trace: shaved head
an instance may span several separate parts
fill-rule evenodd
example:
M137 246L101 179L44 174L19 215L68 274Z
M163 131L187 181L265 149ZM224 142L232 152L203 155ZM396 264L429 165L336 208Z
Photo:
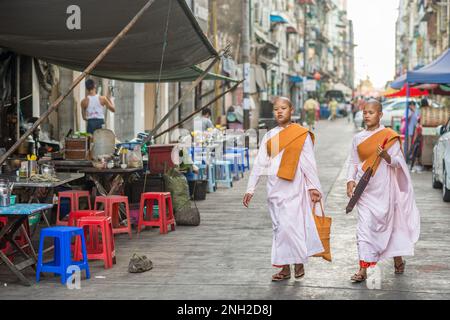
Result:
M274 105L278 102L282 102L287 103L292 109L293 107L293 105L290 99L286 97L285 97L280 96L275 98L273 103Z
M383 108L381 103L378 100L372 99L367 102L366 106L373 106L377 108L378 112L382 113L383 112Z

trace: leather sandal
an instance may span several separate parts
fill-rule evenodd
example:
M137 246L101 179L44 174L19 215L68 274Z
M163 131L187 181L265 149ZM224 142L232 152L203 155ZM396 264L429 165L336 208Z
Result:
M302 279L305 275L304 267L303 266L300 270L300 271L295 270L295 279Z
M359 283L363 282L367 280L367 276L365 276L361 274L355 274L351 277L351 281L355 283Z
M405 270L406 261L404 259L403 262L401 264L397 265L394 263L395 270L395 274L404 274Z
M281 272L278 273L272 276L272 281L275 282L279 282L281 281L288 280L292 277L291 276L290 274L284 274Z

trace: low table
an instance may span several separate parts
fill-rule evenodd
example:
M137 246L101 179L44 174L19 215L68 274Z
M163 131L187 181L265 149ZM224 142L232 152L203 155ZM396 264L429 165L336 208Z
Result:
M54 206L51 204L18 204L6 207L0 207L0 217L8 217L8 223L0 231L0 241L3 240L11 244L25 259L25 261L15 264L9 260L9 258L0 250L0 258L5 264L17 277L25 285L30 286L31 284L21 271L28 267L33 266L37 263L37 256L30 239L25 231L25 236L33 256L29 256L17 243L14 238L14 235L18 229L22 227L24 221L30 217L42 212L45 217L45 211L50 209Z
M129 175L139 172L143 170L143 168L129 168L123 169L119 168L107 169L85 168L79 171L86 174L87 178L91 180L95 184L97 191L99 195L104 196L116 195L118 191L122 186L127 179Z

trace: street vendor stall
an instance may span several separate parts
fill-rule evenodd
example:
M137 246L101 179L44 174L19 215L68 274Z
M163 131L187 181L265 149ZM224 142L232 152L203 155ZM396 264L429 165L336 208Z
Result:
M396 79L390 86L395 89L400 89L406 85L407 97L407 101L409 100L411 88L426 84L445 85L450 84L450 49L447 49L441 56L429 64L423 67L418 70L410 71ZM432 149L434 144L437 139L435 135L436 130L434 128L424 130L424 152L422 152L423 163L428 164L432 163L431 159ZM424 112L422 109L422 126L426 129L428 126L427 122L431 114L447 114L448 110L431 110L430 108ZM408 127L406 125L405 154L408 154L409 147L407 138L414 133L408 132ZM436 90L436 92L429 90L431 94L442 94L447 92L444 90ZM406 109L405 119L409 119L409 108ZM448 118L442 117L444 122L440 124L445 124ZM435 89L441 89L440 86Z

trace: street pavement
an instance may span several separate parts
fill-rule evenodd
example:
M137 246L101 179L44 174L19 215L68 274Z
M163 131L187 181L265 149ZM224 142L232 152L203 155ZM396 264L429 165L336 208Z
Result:
M266 204L265 179L262 179L249 209L245 209L242 204L242 197L246 189L247 177L234 183L233 189L220 188L215 194L208 194L206 201L197 202L202 220L200 227L181 227L167 235L160 235L157 229L148 230L130 240L125 236L116 236L117 265L106 271L100 262L90 262L92 279L81 281L81 289L70 290L60 284L59 279L50 275L31 287L24 287L17 283L10 282L13 277L0 265L0 299L200 299L265 299L274 300L297 299L301 300L340 299L356 300L361 299L450 299L450 293L450 231L450 204L443 202L441 192L431 188L431 172L413 174L413 178L417 201L422 217L422 231L414 257L407 257L406 274L399 276L394 274L393 261L384 261L375 269L370 271L368 283L354 284L348 279L358 270L358 260L356 244L356 214L345 215L345 207L348 200L345 194L346 166L352 138L356 130L345 119L332 122L322 121L316 127L316 157L326 204L326 213L333 218L331 246L334 261L330 263L318 258L312 258L306 267L306 277L299 281L293 279L280 283L271 283L271 276L278 270L271 267L272 227ZM127 270L129 260L134 252L148 256L154 263L154 270L141 274L129 274ZM33 277L32 270L27 273L29 277Z

